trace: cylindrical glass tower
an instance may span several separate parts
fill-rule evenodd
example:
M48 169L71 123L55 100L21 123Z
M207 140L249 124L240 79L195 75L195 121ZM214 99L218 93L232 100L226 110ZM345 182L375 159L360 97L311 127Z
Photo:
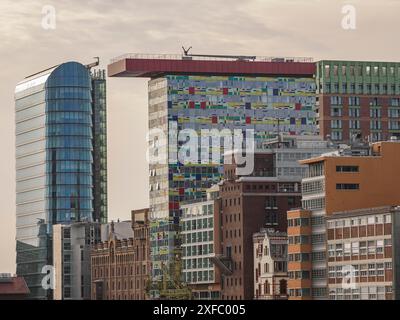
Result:
M93 148L92 141L92 115L91 92L91 81L89 71L81 64L70 62L62 65L52 72L46 83L46 184L48 221L52 224L86 220L92 222L93 200L92 164L93 160L92 155Z

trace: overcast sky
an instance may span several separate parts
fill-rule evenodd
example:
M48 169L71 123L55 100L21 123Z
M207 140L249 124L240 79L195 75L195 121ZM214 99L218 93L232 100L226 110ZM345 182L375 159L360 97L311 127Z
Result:
M145 53L180 53L182 45L193 46L192 53L227 54L270 56L309 56L318 59L378 60L399 61L400 43L398 39L400 0L359 0L347 1L325 0L162 0L68 0L46 1L0 0L0 142L1 146L0 165L0 272L15 272L15 167L14 106L13 95L15 84L26 76L51 66L71 60L89 64L96 55L101 58L101 66L105 68L111 58L128 52ZM129 219L131 210L148 206L148 176L145 155L145 137L147 126L147 79L108 79L109 219ZM356 10L356 30L342 29L342 7L346 4L352 4ZM53 5L56 11L56 29L46 29L42 28L42 9L44 5Z

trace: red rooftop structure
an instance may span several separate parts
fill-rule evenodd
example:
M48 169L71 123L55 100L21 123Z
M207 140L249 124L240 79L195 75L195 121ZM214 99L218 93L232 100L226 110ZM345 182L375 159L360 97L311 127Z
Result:
M202 58L192 56L180 55L161 55L139 54L128 54L113 59L108 66L108 76L113 77L127 77L156 78L167 74L172 75L196 75L247 76L288 76L309 77L314 75L316 67L311 58L283 58L227 56L202 56Z

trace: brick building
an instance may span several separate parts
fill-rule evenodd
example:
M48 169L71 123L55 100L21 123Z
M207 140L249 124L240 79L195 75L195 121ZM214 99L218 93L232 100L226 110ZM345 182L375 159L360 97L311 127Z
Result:
M324 138L328 135L335 141L349 142L357 135L363 139L373 142L387 140L392 136L400 137L400 63L388 62L335 61L324 60L316 63L317 107L318 128L320 133Z
M146 299L146 290L150 269L149 228L148 209L132 211L132 221L133 237L125 239L119 237L119 235L115 232L114 223L111 224L111 230L107 241L102 242L94 246L91 253L92 269L92 300L142 300Z
M392 141L372 143L368 153L360 155L360 150L348 150L344 152L340 151L301 161L300 162L309 166L308 176L302 180L302 209L288 211L288 237L297 240L288 246L289 258L288 268L289 278L288 284L290 299L328 299L329 295L328 289L327 230L326 220L338 212L386 206L397 206L400 198L400 191L397 187L399 171L398 161L400 157L400 143Z
M302 175L305 174L306 167L298 163L298 160L307 158L310 154L318 155L331 149L326 142L322 141L320 137L297 137L285 136L267 141L262 145L257 146L257 150L254 154L254 169L252 174L248 176L237 176L236 171L237 164L225 164L224 169L224 180L220 183L222 255L215 259L216 266L220 266L222 274L222 299L232 300L245 299L252 299L254 295L253 234L258 232L262 228L273 228L277 231L286 232L287 227L286 210L300 206L301 190L300 184Z
M399 293L400 279L398 279L400 252L399 242L400 230L399 226L400 218L400 207L379 207L340 212L335 213L327 218L327 231L328 283L329 299L336 300L386 300L399 299Z

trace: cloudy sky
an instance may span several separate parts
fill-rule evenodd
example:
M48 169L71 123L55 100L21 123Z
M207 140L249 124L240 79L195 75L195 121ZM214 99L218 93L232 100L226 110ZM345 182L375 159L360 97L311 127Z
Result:
M15 272L15 213L14 106L13 95L15 84L26 76L53 65L72 60L88 63L93 61L93 57L100 56L104 69L111 58L128 52L145 53L180 53L182 45L193 46L193 53L256 55L261 56L309 56L318 59L378 60L399 61L400 44L398 40L400 0L351 0L347 1L327 0L146 0L67 0L47 1L0 0L0 142L2 151L0 157L0 272ZM147 125L147 79L108 79L109 219L129 219L130 210L148 206L148 177L145 156L145 137ZM342 29L342 7L347 4L353 5L356 10L356 30ZM42 28L42 10L45 5L53 5L56 13L56 29L46 29Z

